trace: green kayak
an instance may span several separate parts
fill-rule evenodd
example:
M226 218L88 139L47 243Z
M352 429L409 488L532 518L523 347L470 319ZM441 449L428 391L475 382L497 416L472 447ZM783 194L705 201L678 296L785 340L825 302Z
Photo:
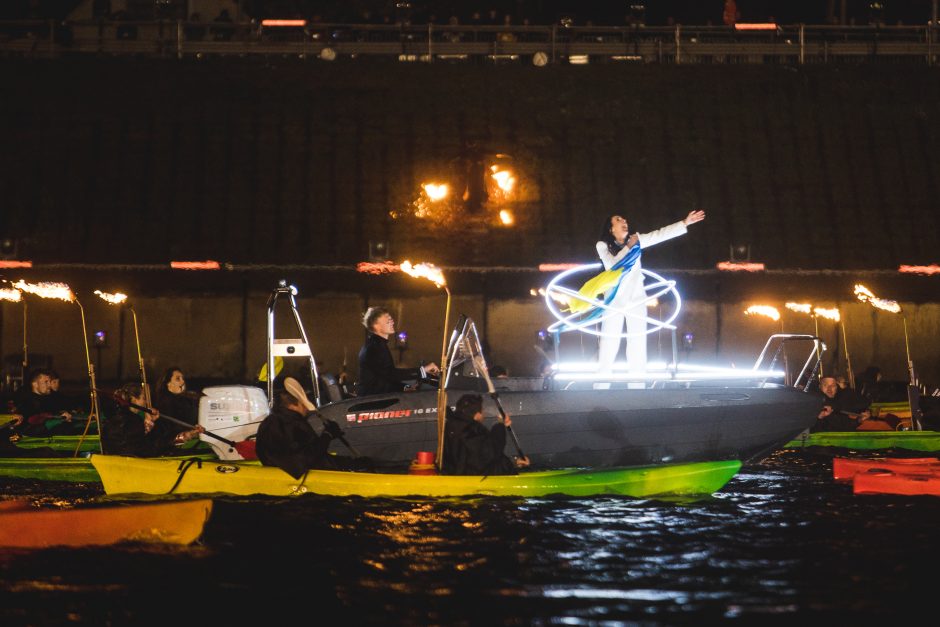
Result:
M91 454L91 461L101 477L107 495L216 494L291 496L306 493L335 496L388 497L417 496L423 497L490 496L537 497L559 495L582 497L616 495L640 498L658 496L709 495L721 489L740 469L742 463L736 460L669 465L603 469L571 469L525 472L515 475L485 476L450 476L419 474L392 474L313 470L297 480L279 468L254 463L217 461L205 463Z
M827 447L863 450L899 449L928 452L940 451L940 432L934 431L852 431L848 432L828 432L804 433L785 445L786 449L797 449L811 447Z
M47 481L75 482L81 483L90 482L101 482L101 478L88 457L0 457L0 479L7 478ZM209 461L214 461L218 458L211 452L200 453L187 451L184 455L164 458L174 460L197 458Z
M54 435L56 436L40 437L22 436L14 443L18 448L27 449L34 449L47 447L57 451L62 451L73 454L80 443L79 452L100 452L99 435L86 435L83 440L82 435ZM194 439L179 445L180 450L196 452L212 452L209 444L198 439Z

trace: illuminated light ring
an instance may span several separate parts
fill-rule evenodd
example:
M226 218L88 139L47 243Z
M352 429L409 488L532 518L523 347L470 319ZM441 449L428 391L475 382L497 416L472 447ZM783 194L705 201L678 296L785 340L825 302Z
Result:
M557 321L547 328L547 332L579 331L600 337L606 336L624 338L648 335L663 329L676 329L672 322L679 316L682 304L680 293L675 288L675 281L668 280L652 271L642 269L640 272L656 281L645 286L648 290L646 298L642 301L629 303L627 308L632 309L639 305L644 305L667 294L671 294L676 303L675 310L665 321L644 316L647 325L644 333L634 333L604 334L598 330L601 322L612 315L638 316L625 310L607 304L602 300L586 298L578 292L560 284L564 280L577 273L601 269L603 264L597 263L577 266L562 272L550 281L546 287L544 296L547 308ZM593 304L588 310L572 314L566 314L558 309L553 297L555 296L572 297ZM599 317L587 320L581 320L596 309L602 309L608 312ZM571 327L561 331L564 326Z

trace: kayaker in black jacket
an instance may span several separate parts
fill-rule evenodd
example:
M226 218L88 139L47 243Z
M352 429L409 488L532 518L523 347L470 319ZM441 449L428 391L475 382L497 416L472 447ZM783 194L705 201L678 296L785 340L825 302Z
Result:
M465 394L458 400L454 411L448 410L445 425L445 437L441 473L449 475L506 475L518 473L518 468L528 466L530 461L526 458L510 458L504 453L506 442L506 428L512 424L508 413L505 420L500 420L489 429L483 425L482 398L479 394Z
M861 423L871 418L868 400L849 388L841 389L834 377L821 377L820 382L820 390L824 395L822 408L817 418L817 422L810 430L814 432L825 431L843 432L848 431L855 431Z
M395 333L394 319L386 309L381 307L371 307L365 312L362 322L368 332L366 340L358 353L359 377L357 392L358 396L383 393L406 391L406 381L413 380L421 381L428 375L436 375L440 372L436 364L431 363L419 368L396 368L388 343L389 336Z
M346 470L368 470L371 462L366 458L353 459L345 456L329 454L328 450L333 439L339 439L344 433L335 421L325 420L323 431L318 434L307 420L307 411L301 401L285 390L277 390L273 410L262 422L256 435L256 454L264 466L277 466L298 480L309 469Z
M159 419L159 411L155 410L153 415L124 404L128 402L141 406L147 406L140 382L126 384L114 394L117 405L116 410L105 418L102 425L102 446L106 454L142 457L153 457L171 455L177 452L177 446L198 436L204 429L200 427L177 433L154 428Z

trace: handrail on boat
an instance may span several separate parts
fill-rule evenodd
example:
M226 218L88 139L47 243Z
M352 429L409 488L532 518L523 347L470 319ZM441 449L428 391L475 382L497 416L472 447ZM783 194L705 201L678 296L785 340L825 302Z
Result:
M296 287L288 284L286 280L280 280L277 287L272 291L267 303L267 392L269 406L273 406L274 398L274 381L276 377L275 362L275 357L308 357L315 404L319 407L321 403L321 397L319 385L319 378L315 359L309 346L309 342L298 310L295 297L297 293ZM289 302L297 330L302 337L298 339L280 340L275 339L275 308L279 297L286 297Z
M800 383L806 376L806 381L803 385L804 390L808 388L820 364L822 351L826 350L825 344L818 336L806 334L790 334L780 333L771 335L766 342L754 366L754 371L761 370L768 351L773 343L778 340L775 350L766 369L768 372L772 371L782 352L786 361L785 347L788 342L801 341L813 341L813 346L792 386L800 388ZM812 369L809 368L814 356L816 357L816 362ZM789 371L785 370L785 377L789 378Z

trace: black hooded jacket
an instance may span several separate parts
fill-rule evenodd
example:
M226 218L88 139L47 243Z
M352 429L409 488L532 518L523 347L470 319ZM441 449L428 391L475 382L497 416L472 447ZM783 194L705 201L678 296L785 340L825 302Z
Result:
M474 419L448 409L446 422L442 469L442 475L505 475L518 474L518 468L504 452L506 441L506 430L503 424L497 422L490 430Z
M271 412L262 422L257 432L256 453L264 466L277 466L298 480L309 469L334 469L335 465L330 458L328 451L332 438L326 431L318 435L304 416L297 412L287 409Z

